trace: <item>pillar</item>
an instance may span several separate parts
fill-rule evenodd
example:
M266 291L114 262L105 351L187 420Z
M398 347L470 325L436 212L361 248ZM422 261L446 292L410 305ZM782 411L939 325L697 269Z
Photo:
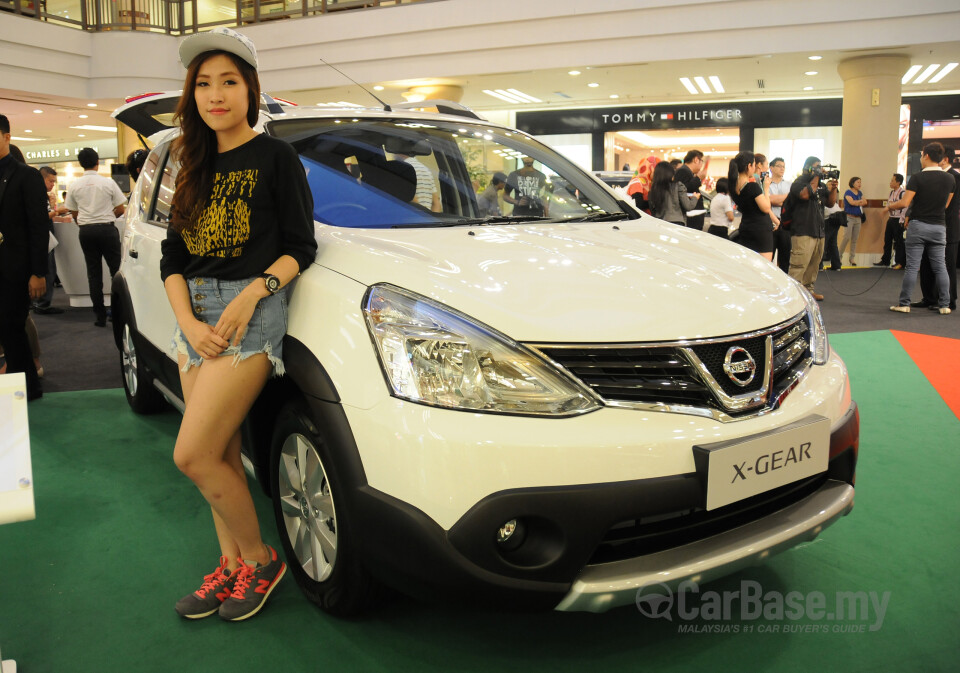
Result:
M881 214L882 202L889 194L890 178L897 168L899 116L901 100L901 78L910 65L909 57L902 55L875 55L847 59L838 64L838 73L844 81L839 189L841 197L848 187L848 180L855 175L861 177L864 196L872 202L865 212L868 220L862 228L857 249L858 264L879 259L885 223Z

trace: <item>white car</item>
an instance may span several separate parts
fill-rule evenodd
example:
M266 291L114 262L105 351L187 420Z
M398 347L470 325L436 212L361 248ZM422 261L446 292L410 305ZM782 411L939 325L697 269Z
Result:
M484 121L464 109L438 104L436 113L401 109L335 109L280 106L266 96L258 129L292 143L301 156L314 197L318 256L292 288L284 353L286 376L269 382L245 423L245 459L271 499L287 560L302 591L331 614L356 614L369 606L381 582L413 595L502 606L598 611L633 603L639 589L653 583L707 582L814 537L852 509L860 423L844 365L829 346L818 306L802 287L759 256L735 244L639 214L593 176L522 132ZM175 325L159 276L160 241L165 237L176 168L167 151L176 129L164 130L176 93L137 99L113 114L156 142L131 197L123 240L123 263L113 285L114 325L128 399L135 412L154 411L166 400L182 408L178 371L168 348ZM521 214L479 215L475 181L484 183L495 170L511 174L524 155L535 158L534 169L507 180L541 202ZM440 212L418 202L418 191L438 190ZM406 157L414 157L433 174L425 181Z

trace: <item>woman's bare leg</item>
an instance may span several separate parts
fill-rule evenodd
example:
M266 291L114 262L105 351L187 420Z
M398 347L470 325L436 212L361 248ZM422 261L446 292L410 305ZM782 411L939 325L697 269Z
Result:
M261 539L259 525L240 458L240 425L262 388L271 370L271 365L265 354L258 354L234 365L233 357L222 357L204 361L202 367L193 367L182 375L186 407L173 457L179 469L196 484L213 510L215 525L222 552L233 568L238 557L263 563L267 562L267 551Z

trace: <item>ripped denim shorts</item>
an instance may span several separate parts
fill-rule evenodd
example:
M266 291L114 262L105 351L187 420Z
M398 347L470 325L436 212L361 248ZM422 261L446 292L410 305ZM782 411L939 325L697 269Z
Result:
M231 345L221 353L220 357L230 356L234 358L234 365L255 354L265 353L273 366L273 376L283 376L282 344L287 325L287 288L283 288L275 294L261 299L257 304L243 338L238 346ZM257 279L228 280L200 277L187 280L194 315L203 322L213 326L217 324L224 309L245 288ZM192 348L178 325L173 335L171 352L176 358L178 354L187 354L187 361L181 370L185 372L192 366L200 366L204 359Z

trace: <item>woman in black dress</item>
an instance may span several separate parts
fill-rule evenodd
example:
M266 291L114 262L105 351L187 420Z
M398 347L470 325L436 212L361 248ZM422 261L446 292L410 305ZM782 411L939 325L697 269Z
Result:
M742 217L737 241L746 247L759 253L770 262L773 258L773 231L780 223L778 218L772 213L768 196L764 194L759 184L751 180L756 168L755 156L753 152L745 151L738 154L730 162L728 172L728 180L730 188L730 195L741 213Z

